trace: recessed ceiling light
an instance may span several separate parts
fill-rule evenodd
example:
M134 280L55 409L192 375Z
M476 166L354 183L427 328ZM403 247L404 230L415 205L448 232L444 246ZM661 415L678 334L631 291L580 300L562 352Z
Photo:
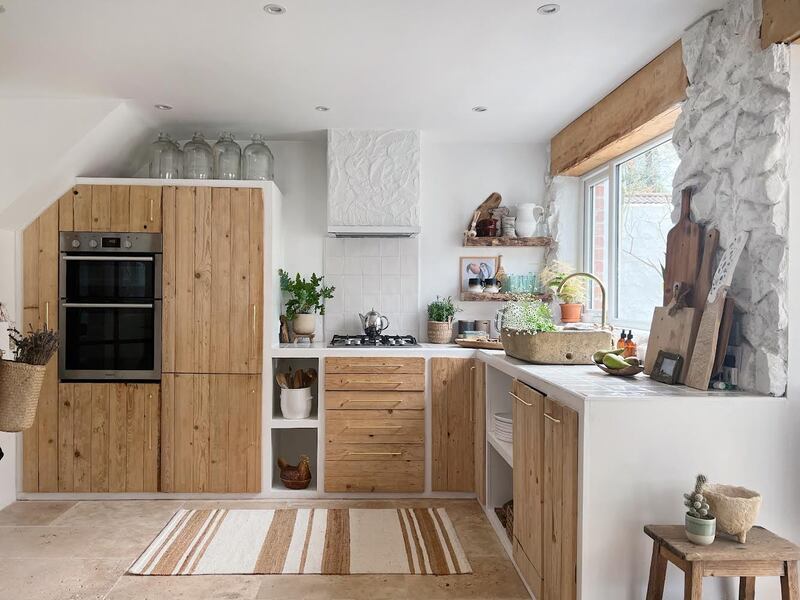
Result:
M560 10L560 4L549 3L551 4L545 4L538 7L537 12L542 15L549 16L558 13Z
M173 106L166 104L155 104L154 107L155 108L159 110L168 111L173 109Z
M488 109L488 107L479 105L472 108L472 111L479 113L486 112Z
M267 14L272 15L281 15L287 12L284 6L276 4L267 4L262 8Z
M326 112L330 110L330 108L326 106L322 105L319 105L315 107L315 110L321 112Z

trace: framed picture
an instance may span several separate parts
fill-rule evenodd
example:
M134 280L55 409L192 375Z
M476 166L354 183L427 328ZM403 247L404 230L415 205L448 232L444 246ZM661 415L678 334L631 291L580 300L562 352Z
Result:
M469 279L474 278L478 278L482 281L489 278L494 278L500 266L500 256L492 256L484 257L461 257L459 260L459 272L460 292L464 292L468 291L469 283Z

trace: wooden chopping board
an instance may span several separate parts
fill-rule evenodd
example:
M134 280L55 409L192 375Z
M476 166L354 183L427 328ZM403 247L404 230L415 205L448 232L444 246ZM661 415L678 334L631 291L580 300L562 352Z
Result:
M690 220L691 194L691 188L683 189L682 195L680 219L667 235L666 253L664 273L664 306L668 305L672 299L673 285L677 282L682 282L695 289L703 243L703 228ZM686 299L687 306L697 307L691 289Z
M455 343L462 347L468 348L481 349L503 350L503 344L498 340L476 340L456 339Z
M650 375L660 350L677 354L684 358L683 366L677 382L682 384L686 378L689 368L702 313L698 309L691 307L678 308L671 316L670 311L674 303L674 299L669 306L655 308L648 341L643 373Z
M702 317L696 338L688 373L686 379L686 385L701 390L707 390L710 379L713 373L722 318L726 301L728 290L731 284L734 272L750 232L740 232L723 255L717 268Z

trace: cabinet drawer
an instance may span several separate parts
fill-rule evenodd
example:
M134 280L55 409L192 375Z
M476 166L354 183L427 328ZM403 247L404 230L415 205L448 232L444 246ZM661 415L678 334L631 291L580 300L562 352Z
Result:
M325 492L424 492L424 461L345 461L331 460L326 462L325 487Z
M530 561L527 556L524 550L516 538L513 541L513 557L516 565L523 578L536 598L541 598L543 584L542 577Z
M330 391L325 394L326 409L352 410L359 409L387 409L420 410L424 409L424 392L398 392L366 391Z
M382 373L376 374L372 373L326 374L326 391L349 390L380 391L424 391L424 374L398 374Z
M424 358L396 357L340 357L336 358L326 358L325 363L326 374L378 373L401 374L424 374L425 365Z
M424 419L422 411L397 411L392 413L388 411L327 411L326 435L329 442L334 443L395 443L418 444L424 443ZM356 413L356 418L351 417L351 413ZM371 417L370 412L376 413ZM344 417L340 414L345 412Z
M388 444L370 443L354 444L344 443L328 440L326 455L326 461L389 461L393 462L402 461L424 461L424 444Z

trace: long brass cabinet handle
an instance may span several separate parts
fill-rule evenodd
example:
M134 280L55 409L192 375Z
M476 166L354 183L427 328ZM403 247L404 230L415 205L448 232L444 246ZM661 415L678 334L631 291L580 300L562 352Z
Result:
M150 211L149 218L150 222L154 222L154 200L151 196L150 201Z
M402 402L401 400L372 399L370 400L347 399L344 404L355 403L387 403L398 404Z
M346 426L345 429L394 429L392 430L402 429L402 426L392 426L388 425L384 426L357 426Z
M544 413L545 418L546 418L553 422L558 424L562 422L558 419L557 419L546 413Z
M507 392L515 399L520 402L526 406L533 406L533 404L527 402L517 395L512 392Z
M470 423L474 423L475 417L475 386L474 382L475 372L475 367L474 365L470 367L470 392L469 396L473 404L472 406L472 410L470 410Z
M369 455L392 456L398 456L402 455L402 452L358 452L348 451L348 455L362 455L366 456Z
M257 305L253 303L253 308L252 315L253 313L252 322L252 329L254 334L256 333L257 325Z

